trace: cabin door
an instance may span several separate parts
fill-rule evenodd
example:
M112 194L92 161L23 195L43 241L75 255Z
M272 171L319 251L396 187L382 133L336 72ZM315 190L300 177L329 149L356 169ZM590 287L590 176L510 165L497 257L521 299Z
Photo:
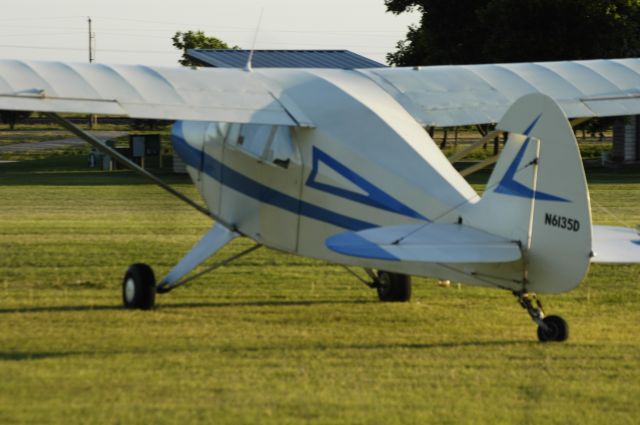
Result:
M254 125L234 125L230 126L224 146L224 166L222 172L221 214L226 219L236 224L239 230L271 247L294 253L297 249L302 172L301 154L293 142L290 128L282 126Z
M209 209L214 215L219 216L220 212L222 169L219 165L223 162L223 146L226 135L229 129L229 123L209 123L204 135L203 152L198 180L202 186L201 191Z

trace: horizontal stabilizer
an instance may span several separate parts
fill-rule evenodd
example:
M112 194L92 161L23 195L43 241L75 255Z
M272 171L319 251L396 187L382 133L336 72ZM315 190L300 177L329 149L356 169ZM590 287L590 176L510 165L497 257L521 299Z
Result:
M636 230L622 227L604 226L593 226L593 250L594 256L591 261L594 263L640 263L640 234Z
M519 245L510 240L462 225L430 223L423 225L405 225L387 226L356 232L341 233L328 238L325 243L328 248L338 253L355 257L393 261L443 263L494 263L515 261L521 259L521 251Z

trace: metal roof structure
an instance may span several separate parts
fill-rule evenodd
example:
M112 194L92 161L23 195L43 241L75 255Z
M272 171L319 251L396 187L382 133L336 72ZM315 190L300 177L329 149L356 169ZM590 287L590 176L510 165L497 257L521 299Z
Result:
M252 59L252 68L319 68L342 69L385 68L386 66L347 50L255 50ZM248 61L250 50L217 49L189 49L186 54L191 58L207 66L222 68L244 68Z

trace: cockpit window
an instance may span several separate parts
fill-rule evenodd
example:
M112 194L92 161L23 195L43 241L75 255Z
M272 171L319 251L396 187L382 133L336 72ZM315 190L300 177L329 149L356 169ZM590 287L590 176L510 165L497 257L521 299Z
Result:
M210 143L216 145L221 145L225 139L228 133L230 124L226 123L217 123L210 123L207 127L205 135L205 143Z
M228 146L241 150L264 163L279 166L287 169L291 161L299 162L297 150L292 140L290 128L285 126L274 126L250 124L246 124L241 126L236 125L232 125L227 138Z
M250 124L242 125L240 136L237 141L238 147L258 158L263 158L273 135L274 127L270 126Z
M291 132L289 127L281 126L277 126L270 147L267 152L268 156L266 160L283 167L287 168L290 161L297 161L297 153L291 137Z

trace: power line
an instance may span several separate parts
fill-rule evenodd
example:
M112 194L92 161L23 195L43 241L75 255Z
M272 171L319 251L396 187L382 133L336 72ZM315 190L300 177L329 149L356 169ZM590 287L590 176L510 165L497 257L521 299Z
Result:
M73 32L63 32L55 33L57 32L50 33L46 32L40 33L35 33L31 32L27 33L16 33L4 34L0 33L0 38L19 37L31 36L35 37L44 36L48 37L57 36L76 36L81 33L85 33L87 30L81 30Z
M158 25L187 26L192 28L201 27L215 31L234 32L248 32L253 34L256 28L229 26L214 26L210 23L178 22L155 21L140 19L128 18L104 17L98 17L99 19L130 22L146 23ZM334 30L330 29L314 30L297 30L286 30L263 28L259 32L292 33L315 33L324 34L329 33L346 34L370 33L375 34L395 34L399 31L364 30Z
M81 51L86 52L86 48L59 47L45 46L37 46L15 45L0 45L0 48L15 48L24 49L45 50L56 51L54 50L67 51ZM174 54L178 53L177 51L159 50L138 50L116 49L101 49L101 52L133 53L165 54Z
M0 22L4 22L25 21L33 21L44 20L48 21L57 20L69 20L73 19L75 20L83 17L77 16L68 16L64 17L18 17L6 18L0 19Z

